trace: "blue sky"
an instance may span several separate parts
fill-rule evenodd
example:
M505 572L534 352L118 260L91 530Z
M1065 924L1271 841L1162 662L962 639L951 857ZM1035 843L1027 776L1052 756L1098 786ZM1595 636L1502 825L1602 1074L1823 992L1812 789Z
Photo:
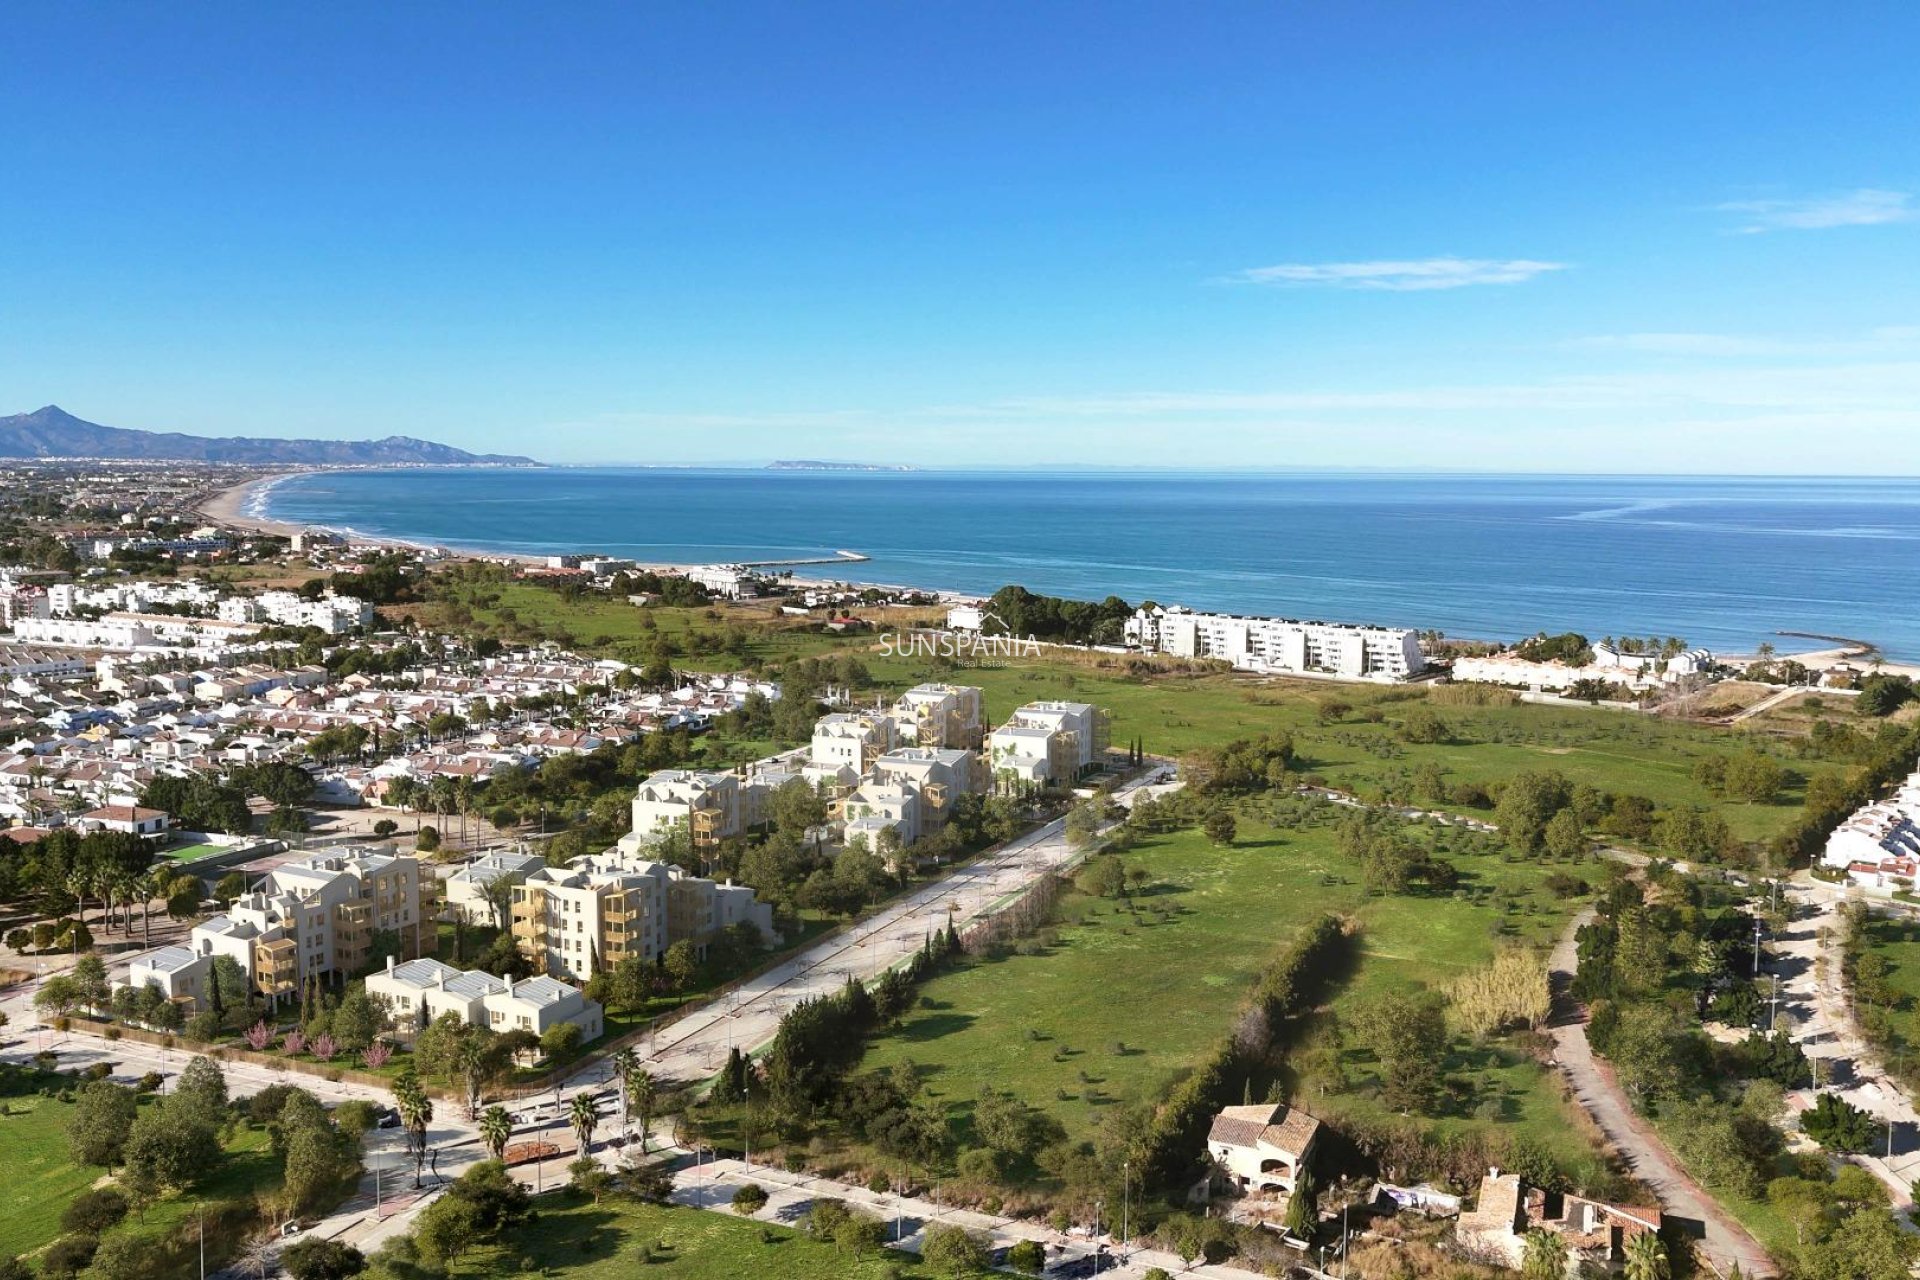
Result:
M1920 103L1911 86L1920 10L1908 5L835 5L163 5L16 6L0 86L0 413L52 402L106 424L221 434L368 436L399 432L560 461L754 461L794 456L966 465L1442 466L1536 470L1920 472Z

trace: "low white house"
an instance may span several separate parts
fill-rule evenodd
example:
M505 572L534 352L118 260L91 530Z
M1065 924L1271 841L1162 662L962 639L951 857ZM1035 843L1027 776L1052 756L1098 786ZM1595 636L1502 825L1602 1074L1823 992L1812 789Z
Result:
M598 1038L604 1030L603 1008L570 984L543 977L519 980L503 979L479 970L462 970L428 958L397 964L389 956L385 970L366 978L366 992L389 1011L397 1037L409 1039L444 1014L453 1013L468 1025L485 1026L497 1032L524 1030L539 1036L560 1023L579 1025L583 1042Z
M154 985L170 1000L191 1001L197 1009L206 1003L211 980L213 957L211 951L186 946L172 945L158 948L135 957L130 961L125 985L136 989Z

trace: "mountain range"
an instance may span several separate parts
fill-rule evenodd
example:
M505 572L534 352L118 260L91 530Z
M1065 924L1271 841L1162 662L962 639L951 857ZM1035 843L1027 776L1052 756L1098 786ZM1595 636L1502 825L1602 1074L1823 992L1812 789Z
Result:
M531 458L509 455L479 455L440 443L399 435L364 441L199 436L110 427L88 422L50 404L32 412L0 417L0 458L107 458L132 460L228 463L328 465L537 465Z

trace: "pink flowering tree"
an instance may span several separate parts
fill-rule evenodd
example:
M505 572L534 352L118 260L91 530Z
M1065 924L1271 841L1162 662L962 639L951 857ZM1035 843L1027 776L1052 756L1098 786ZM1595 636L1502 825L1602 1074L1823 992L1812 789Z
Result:
M246 1044L254 1051L263 1051L268 1047L273 1038L273 1033L263 1021L258 1021L245 1032L244 1037Z
M311 1052L314 1057L323 1062L330 1062L336 1055L338 1051L338 1046L331 1034L323 1032L312 1041Z
M283 1052L289 1056L296 1056L303 1052L307 1043L304 1032L296 1027L286 1035L282 1043Z
M384 1039L374 1039L361 1054L366 1068L377 1070L391 1060L394 1051L392 1045Z

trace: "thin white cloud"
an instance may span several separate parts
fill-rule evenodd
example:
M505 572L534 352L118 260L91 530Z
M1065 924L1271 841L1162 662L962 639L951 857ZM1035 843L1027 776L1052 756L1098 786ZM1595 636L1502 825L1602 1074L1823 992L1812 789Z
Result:
M1308 264L1281 264L1247 269L1223 278L1225 283L1264 285L1282 287L1324 287L1386 291L1431 291L1481 285L1521 283L1545 273L1564 270L1569 264L1525 259L1493 260L1444 256L1417 260L1386 260Z
M1582 338L1563 344L1570 349L1624 351L1640 354L1698 358L1797 358L1877 356L1906 353L1920 346L1920 326L1884 326L1855 335L1831 337L1798 337L1698 332L1650 332L1602 335Z
M1920 210L1913 206L1911 193L1884 189L1862 188L1847 192L1817 197L1732 201L1716 206L1717 211L1741 215L1743 222L1735 229L1742 234L1755 234L1778 230L1812 230L1906 222L1920 215Z

